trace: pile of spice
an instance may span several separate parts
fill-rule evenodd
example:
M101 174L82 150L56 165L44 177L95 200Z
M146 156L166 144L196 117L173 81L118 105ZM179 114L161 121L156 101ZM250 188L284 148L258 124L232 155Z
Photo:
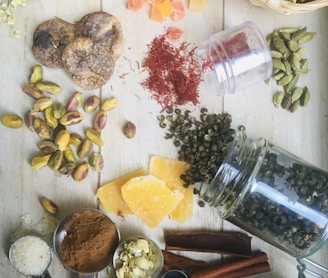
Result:
M142 66L144 70L148 72L148 76L141 84L142 86L150 91L152 98L156 100L161 106L163 110L189 103L195 105L199 103L199 92L198 88L201 80L201 71L194 53L195 52L195 48L188 50L189 43L183 42L177 47L171 44L168 39L166 34L154 38L149 46L148 55L143 62Z
M106 267L110 262L111 258L118 243L118 236L116 226L110 219L100 212L93 210L82 210L74 213L72 217L65 226L65 229L67 233L59 247L59 253L64 265L76 271L84 273L92 273L100 270Z
M228 150L227 144L233 133L231 127L231 115L227 113L217 114L208 112L207 108L201 108L199 117L190 115L190 110L182 111L179 109L169 109L158 116L159 123L160 127L167 129L164 139L171 139L174 145L178 150L178 159L186 162L192 165L190 169L181 177L185 183L184 187L197 183L210 183L226 155ZM198 194L198 190L195 189L195 194Z

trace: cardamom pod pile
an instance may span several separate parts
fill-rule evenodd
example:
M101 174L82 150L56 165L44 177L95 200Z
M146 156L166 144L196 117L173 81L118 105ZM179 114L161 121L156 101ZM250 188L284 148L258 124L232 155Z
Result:
M272 77L276 82L278 86L282 86L283 90L276 92L273 96L273 102L276 107L280 107L294 113L300 106L305 106L308 104L310 97L310 92L307 86L303 88L297 86L297 83L301 75L308 73L308 59L303 57L306 48L300 46L312 40L316 33L307 31L307 27L300 28L286 27L274 31L267 36L267 39L271 52L273 67L273 72Z

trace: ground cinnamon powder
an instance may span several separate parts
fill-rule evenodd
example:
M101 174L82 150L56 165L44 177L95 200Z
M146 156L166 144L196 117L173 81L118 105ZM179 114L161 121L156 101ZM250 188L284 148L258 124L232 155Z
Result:
M59 253L64 265L72 269L82 273L91 273L96 272L104 268L109 264L119 240L115 224L107 217L100 212L95 210L83 210L75 213L65 226L65 227L67 233L59 247Z

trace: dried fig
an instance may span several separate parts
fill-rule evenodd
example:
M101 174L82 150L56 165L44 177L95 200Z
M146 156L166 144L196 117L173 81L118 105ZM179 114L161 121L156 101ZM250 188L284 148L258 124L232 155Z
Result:
M90 90L98 88L105 84L111 76L114 70L115 64L114 60L111 57L111 53L104 47L100 44L96 43L92 38L84 37L78 37L64 49L62 57L63 64L66 71L72 78L75 83L83 89Z
M62 55L63 51L68 44L74 40L75 36L74 34L75 30L75 26L65 21L58 18L54 18L46 21L38 25L33 35L33 44L32 48L35 58L43 65L52 68L62 68Z
M106 48L110 50L111 58L115 61L119 58L123 51L123 34L121 25L119 20L114 16L108 13L101 11L85 15L77 24L76 29L75 35L78 37L88 37L92 38L97 41L97 43L102 45Z

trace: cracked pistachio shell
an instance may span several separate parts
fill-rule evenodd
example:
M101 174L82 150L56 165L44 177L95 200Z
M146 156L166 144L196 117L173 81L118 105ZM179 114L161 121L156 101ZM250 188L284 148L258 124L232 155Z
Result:
M15 129L22 127L24 123L23 119L19 116L15 114L5 114L1 117L1 121L4 126Z
M73 175L73 179L76 181L80 181L84 180L87 176L89 171L89 164L86 162L84 162L80 164L74 169Z
M99 107L100 103L100 99L99 97L94 95L94 96L89 97L85 102L84 107L84 111L87 113L91 113L97 109Z
M69 111L73 111L78 109L82 104L82 93L78 91L74 93L73 93L69 100L68 101L66 106L66 110Z

